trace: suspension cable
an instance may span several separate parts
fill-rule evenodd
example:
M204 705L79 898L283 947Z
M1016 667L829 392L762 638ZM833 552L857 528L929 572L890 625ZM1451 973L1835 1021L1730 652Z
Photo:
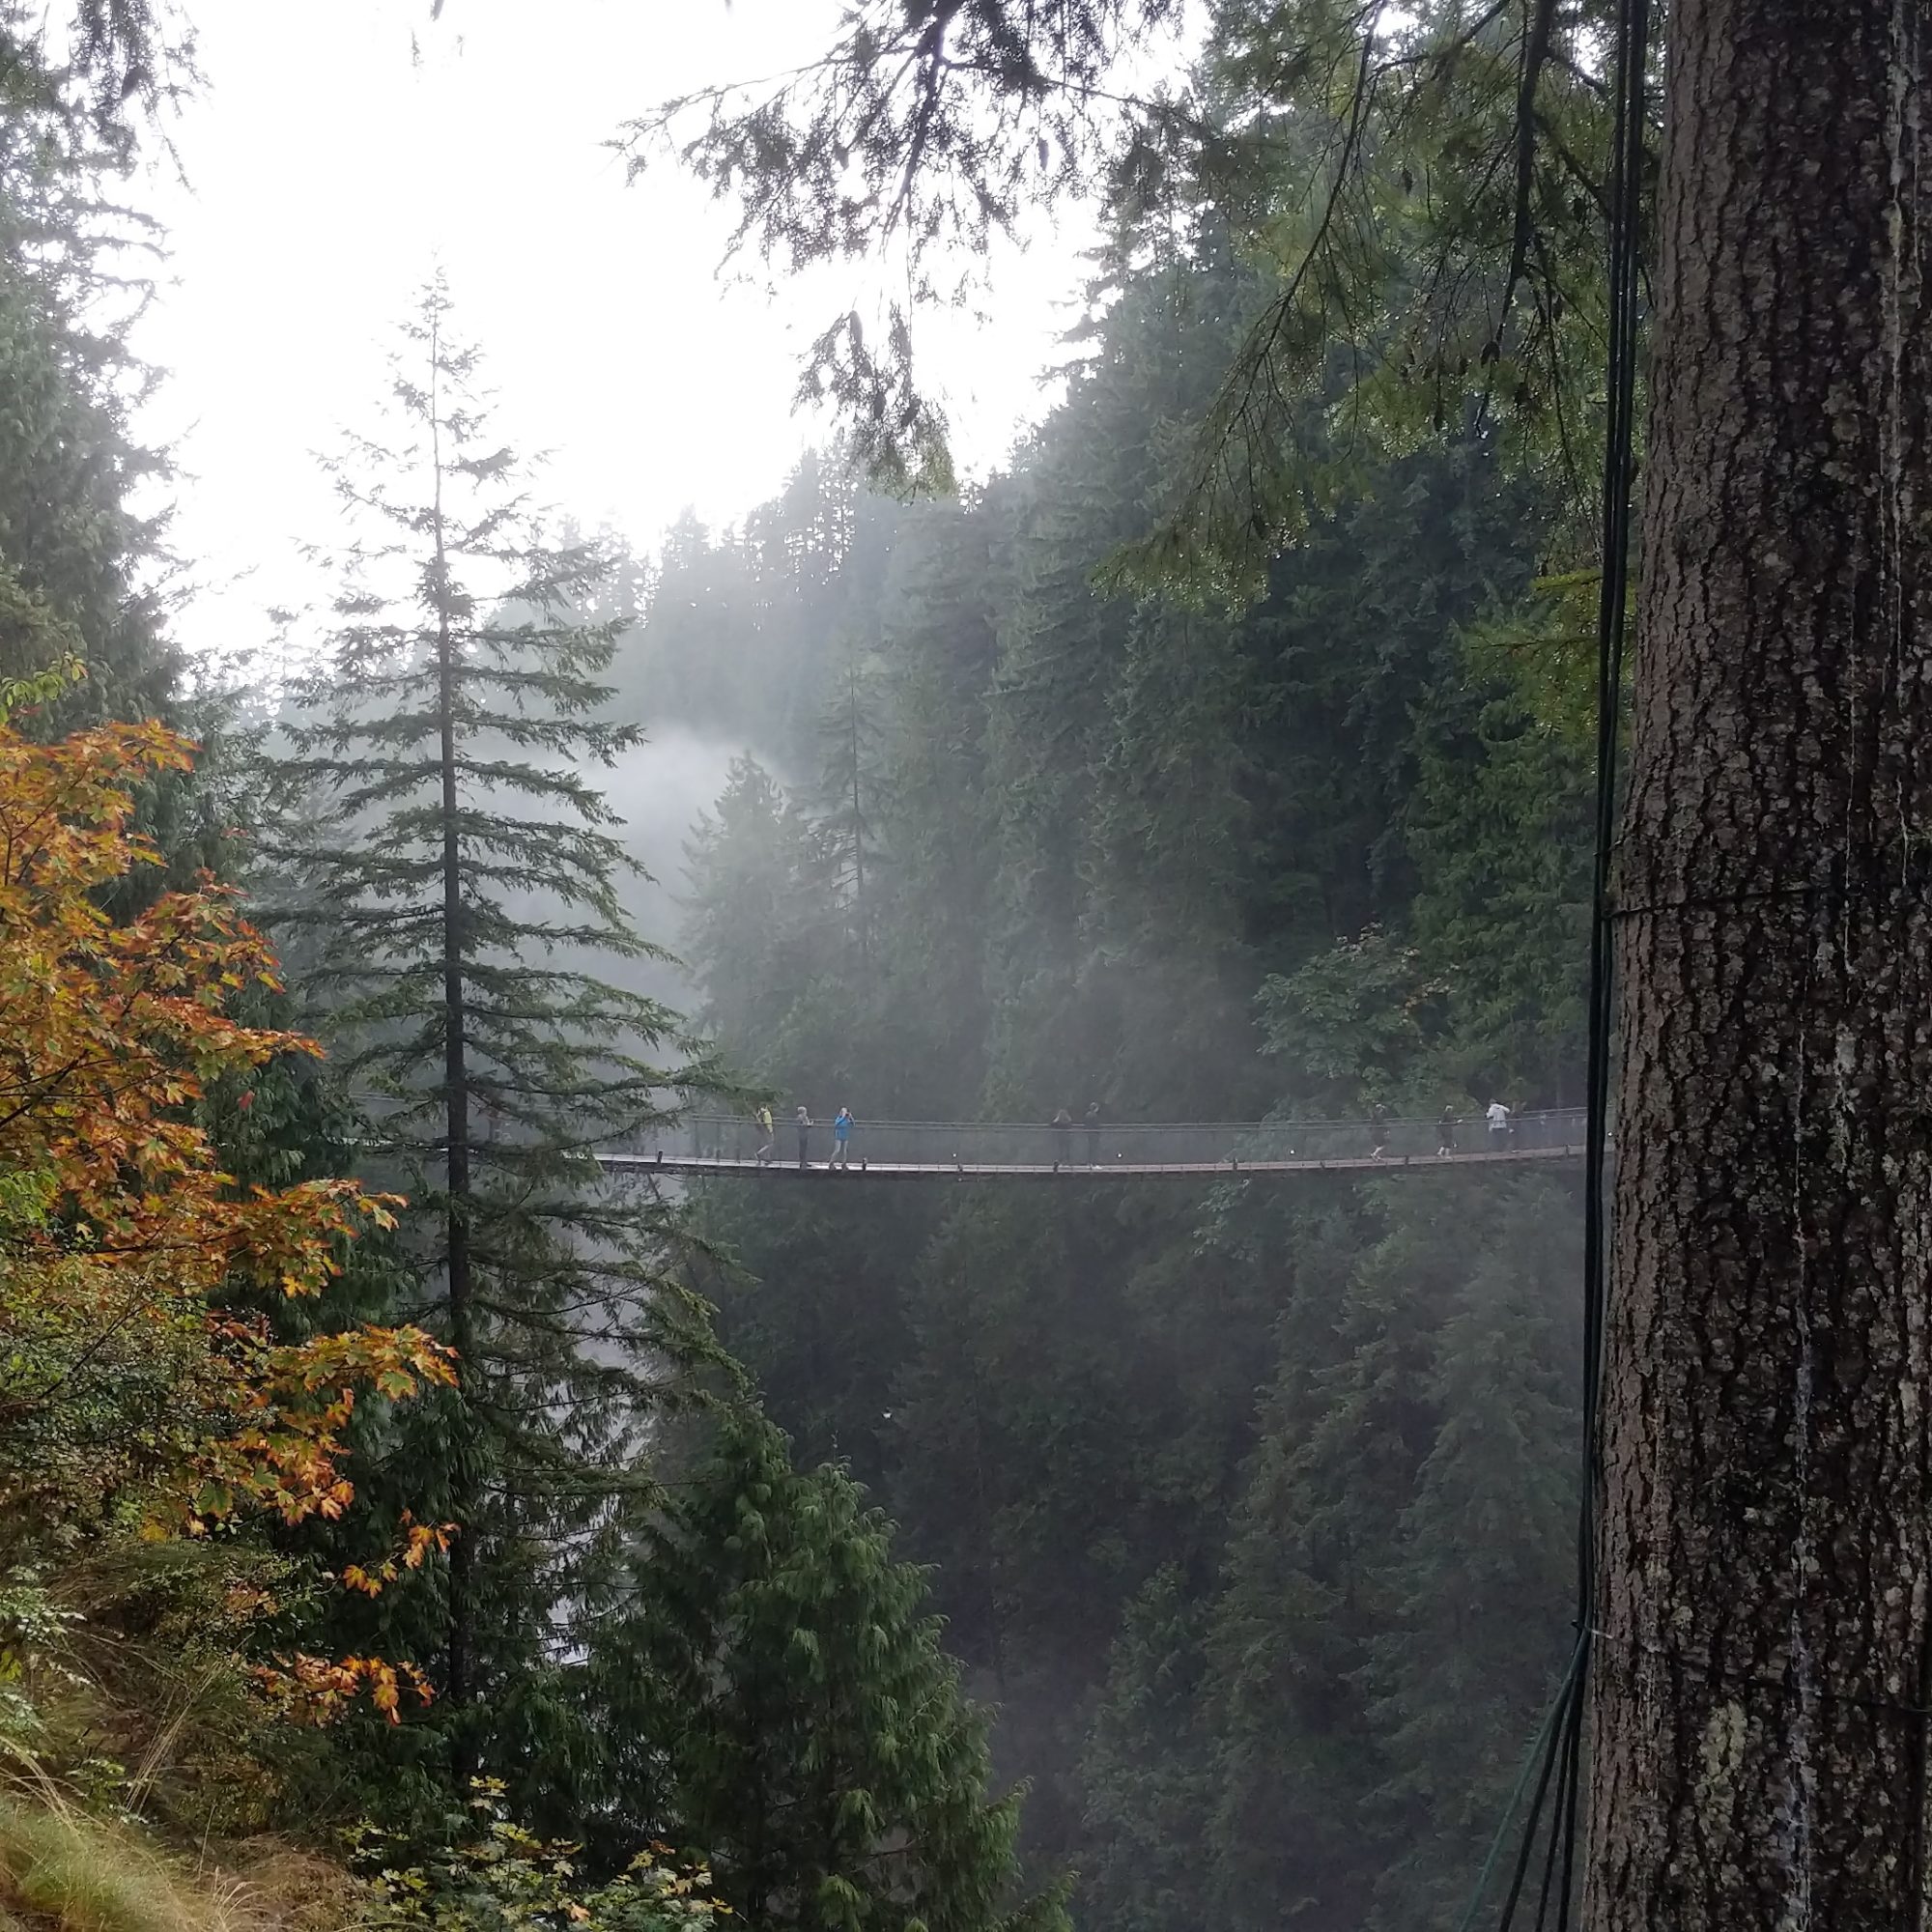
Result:
M1553 1910L1556 1932L1569 1932L1576 1896L1579 1827L1585 1779L1582 1747L1587 1714L1597 1590L1596 1542L1603 1359L1605 1337L1609 1223L1606 1178L1614 1008L1614 921L1610 902L1618 808L1621 702L1628 624L1634 470L1634 422L1639 324L1641 207L1650 0L1618 0L1614 56L1614 132L1607 200L1607 408L1602 491L1602 574L1598 618L1597 772L1587 1007L1588 1063L1583 1284L1582 1445L1577 1540L1577 1656L1559 1692L1560 1719L1539 1742L1544 1760L1497 1932L1512 1932L1553 1770L1558 1768L1534 1925L1544 1932Z

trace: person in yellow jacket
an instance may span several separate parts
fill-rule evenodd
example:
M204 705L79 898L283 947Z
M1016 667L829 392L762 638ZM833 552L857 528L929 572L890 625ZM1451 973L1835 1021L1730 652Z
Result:
M775 1126L773 1114L768 1103L761 1103L756 1111L755 1118L759 1133L760 1143L756 1152L756 1159L759 1165L765 1164L775 1152Z

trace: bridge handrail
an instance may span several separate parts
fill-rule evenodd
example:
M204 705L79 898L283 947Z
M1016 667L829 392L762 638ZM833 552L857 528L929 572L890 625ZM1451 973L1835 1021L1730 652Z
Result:
M1261 1121L1148 1122L1108 1119L1099 1123L1102 1130L1116 1133L1187 1131L1240 1133L1294 1127L1321 1128L1369 1127L1367 1117L1307 1116L1268 1118ZM892 1117L867 1117L856 1121L856 1129L892 1128L1038 1131L1052 1127L1052 1122L1036 1120L938 1121ZM1586 1109L1579 1107L1513 1111L1512 1122L1516 1124L1584 1118ZM678 1122L755 1125L751 1113L693 1112L679 1114ZM1387 1124L1436 1127L1439 1115L1388 1115ZM1478 1127L1485 1124L1481 1112L1455 1116L1460 1127ZM832 1115L812 1115L812 1129L831 1128ZM781 1130L795 1124L790 1115L774 1112L775 1125ZM1083 1131L1087 1123L1077 1116L1072 1122L1072 1131Z
M1218 1165L1245 1160L1363 1157L1380 1146L1390 1157L1432 1155L1441 1141L1437 1117L1391 1116L1377 1129L1364 1120L1284 1119L1236 1122L1074 1122L1060 1126L1040 1122L926 1122L862 1120L855 1122L846 1157L852 1162L1043 1167L1145 1164ZM692 1159L753 1160L764 1136L750 1114L691 1114L637 1137L615 1152ZM1579 1142L1584 1138L1582 1109L1549 1109L1516 1115L1501 1147L1530 1151ZM829 1119L814 1116L807 1136L805 1159L822 1165L838 1149ZM1451 1140L1455 1151L1493 1146L1483 1117L1458 1117ZM800 1156L795 1122L776 1113L771 1161L796 1163Z

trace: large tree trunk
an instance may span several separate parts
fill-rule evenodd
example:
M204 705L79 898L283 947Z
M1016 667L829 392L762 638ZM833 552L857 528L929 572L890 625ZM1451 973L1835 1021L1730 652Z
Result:
M1616 904L1622 1010L1589 1888L1591 1932L1919 1928L1923 1880L1929 1543L1927 1251L1932 1247L1932 639L1925 628L1928 355L1932 339L1920 265L1925 0L1673 0L1632 777Z

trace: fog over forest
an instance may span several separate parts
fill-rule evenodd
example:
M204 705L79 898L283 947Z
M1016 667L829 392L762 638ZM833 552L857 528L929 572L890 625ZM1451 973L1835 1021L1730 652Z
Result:
M1932 43L1921 1L1533 0L696 0L681 8L502 0L0 0L0 1932L1923 1932L1932 1896L1932 304L1922 268Z

